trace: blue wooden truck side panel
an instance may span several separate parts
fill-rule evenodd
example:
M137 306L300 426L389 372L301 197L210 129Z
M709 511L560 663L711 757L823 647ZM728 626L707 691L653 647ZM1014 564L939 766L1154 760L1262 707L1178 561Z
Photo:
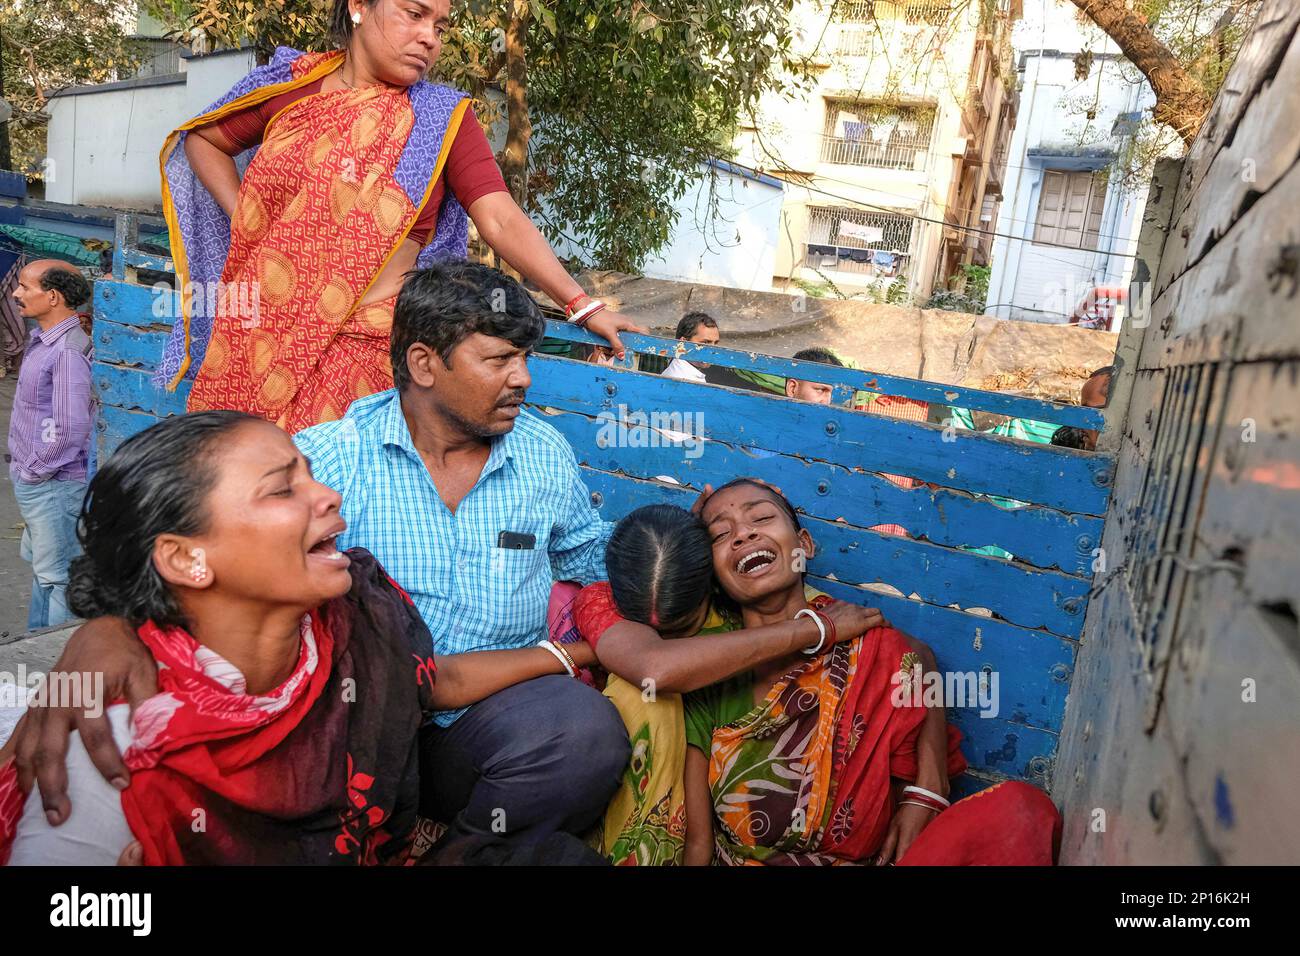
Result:
M880 606L892 623L932 645L943 670L976 673L997 681L997 712L953 707L949 715L961 730L973 774L964 791L1007 776L1047 785L1075 663L1113 464L1107 457L714 386L683 383L622 368L610 369L540 354L531 359L530 403L571 442L598 509L610 521L643 504L662 501L688 506L702 486L752 474L778 485L802 512L819 549L809 562L809 582L834 596ZM183 412L188 386L167 393L150 380L177 305L173 290L104 279L95 285L95 384L101 405L98 425L101 461L122 441L160 418ZM720 349L700 349L699 360L783 374L930 401L1087 427L1100 427L1099 414L1087 409ZM638 335L624 337L631 350L674 355L682 344ZM672 439L651 416L676 411L689 424ZM908 475L941 487L900 488L882 476ZM588 333L551 322L554 337L590 342ZM1013 561L975 553L969 549L995 545L1015 555ZM904 526L911 536L901 538L872 528L890 523ZM1022 507L999 506L986 496L1015 499Z

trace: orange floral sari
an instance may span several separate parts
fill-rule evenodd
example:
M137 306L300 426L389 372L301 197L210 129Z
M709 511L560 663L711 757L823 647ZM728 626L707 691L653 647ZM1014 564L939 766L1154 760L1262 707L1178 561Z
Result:
M352 400L392 386L389 340L395 296L358 307L367 291L415 224L419 210L395 177L415 116L406 91L377 86L312 94L287 106L269 122L260 149L244 176L234 214L211 337L189 397L188 410L230 408L252 412L292 432L311 425L341 417ZM441 145L429 187L438 179L468 100L454 111ZM298 76L316 75L332 59L341 62L341 53L303 55L293 68Z

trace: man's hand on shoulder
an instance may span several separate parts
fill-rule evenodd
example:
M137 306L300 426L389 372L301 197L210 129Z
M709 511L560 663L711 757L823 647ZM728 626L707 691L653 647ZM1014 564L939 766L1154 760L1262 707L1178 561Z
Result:
M102 700L78 702L80 706L63 706L58 700L46 700L43 705L30 708L16 730L13 738L20 788L29 793L34 782L38 784L42 802L51 825L59 825L67 819L71 810L67 795L66 760L70 733L78 732L94 765L113 786L122 791L129 783L129 773L114 742L106 711L110 702L125 699L133 708L158 692L156 662L124 618L106 617L94 619L76 629L48 678L49 686L66 686L70 681L59 681L59 674L87 675L90 679L79 684L102 692Z

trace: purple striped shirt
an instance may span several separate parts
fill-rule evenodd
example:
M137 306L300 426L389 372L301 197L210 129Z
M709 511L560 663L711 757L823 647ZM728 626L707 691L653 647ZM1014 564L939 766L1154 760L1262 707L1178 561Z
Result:
M84 481L87 473L87 455L93 416L93 398L91 394L90 340L81 328L79 316L75 314L54 326L34 332L27 346L20 372L9 431L10 475L12 480L35 483L54 478Z

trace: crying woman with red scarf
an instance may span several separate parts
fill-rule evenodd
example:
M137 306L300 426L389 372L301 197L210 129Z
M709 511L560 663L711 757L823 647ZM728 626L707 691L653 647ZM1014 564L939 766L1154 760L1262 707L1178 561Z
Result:
M117 791L93 768L80 740L70 740L68 790L75 811L61 827L50 826L35 795L28 799L10 755L0 750L0 863L112 863L121 857L149 864L396 864L413 862L430 844L418 813L419 778L417 730L430 712L466 706L518 682L561 671L562 664L544 646L434 657L431 635L408 597L364 549L339 551L333 541L344 528L338 493L312 479L310 464L281 429L245 413L215 410L168 419L127 440L93 479L82 515L83 555L72 566L68 603L81 617L114 616L130 623L157 663L159 692L133 707L110 707L108 715L131 776ZM527 850L531 862L589 862L574 838L559 834L547 844ZM457 860L492 862L511 852L487 846L438 848ZM578 665L591 663L595 654L575 644Z

